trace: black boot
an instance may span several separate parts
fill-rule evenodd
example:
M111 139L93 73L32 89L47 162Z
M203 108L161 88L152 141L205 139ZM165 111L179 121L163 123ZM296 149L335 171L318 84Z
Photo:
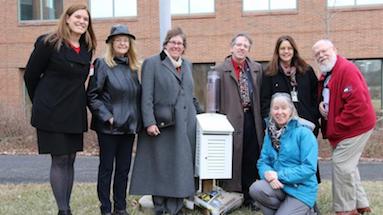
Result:
M59 210L58 215L72 215L70 208L69 210Z
M114 215L129 215L129 213L125 210L116 210L111 214Z

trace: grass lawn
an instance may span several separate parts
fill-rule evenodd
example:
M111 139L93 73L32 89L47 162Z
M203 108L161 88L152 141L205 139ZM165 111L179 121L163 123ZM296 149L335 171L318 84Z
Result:
M31 184L15 185L9 184L7 185L0 185L0 214L15 215L26 214L33 215L58 214L49 184ZM72 210L75 215L88 215L99 214L98 203L95 184L81 184L77 183L74 187L71 204ZM375 214L383 214L383 191L383 182L375 182L365 181L363 184L368 194L370 202ZM331 214L331 185L329 181L324 181L320 186L318 203L323 215ZM137 207L138 196L130 196L128 205L130 214L152 214L150 210L147 209L143 210ZM246 209L242 208L231 213L234 215L240 215L255 214ZM197 210L191 211L187 214L200 214ZM257 215L262 213L256 213Z

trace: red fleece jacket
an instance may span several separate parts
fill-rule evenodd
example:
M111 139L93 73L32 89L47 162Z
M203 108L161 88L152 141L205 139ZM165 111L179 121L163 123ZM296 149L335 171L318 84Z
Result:
M355 137L368 131L375 127L376 119L376 115L371 100L367 84L362 74L354 64L343 57L337 56L337 61L331 73L331 77L328 86L330 94L328 117L326 128L321 130L323 131L329 140L334 149L339 142L347 138ZM319 86L323 86L323 76L321 85Z

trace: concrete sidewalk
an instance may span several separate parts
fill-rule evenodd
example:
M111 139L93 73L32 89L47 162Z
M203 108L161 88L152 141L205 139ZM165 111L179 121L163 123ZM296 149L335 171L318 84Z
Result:
M23 183L49 183L49 171L51 159L49 155L0 155L0 183L10 183L14 184ZM98 161L98 157L92 156L77 156L75 164L75 182L85 182L94 183L97 181ZM369 161L361 161L359 167L362 180L377 181L383 181L383 162ZM331 168L330 161L321 161L320 166L321 176L323 180L327 180L331 179Z

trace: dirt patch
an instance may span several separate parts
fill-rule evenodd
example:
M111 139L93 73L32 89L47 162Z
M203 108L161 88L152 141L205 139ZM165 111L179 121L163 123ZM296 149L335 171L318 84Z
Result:
M31 135L24 136L12 137L0 138L0 154L38 154L36 135L30 134ZM90 131L84 134L84 151L79 153L81 155L98 155L98 145L96 136L94 131Z

